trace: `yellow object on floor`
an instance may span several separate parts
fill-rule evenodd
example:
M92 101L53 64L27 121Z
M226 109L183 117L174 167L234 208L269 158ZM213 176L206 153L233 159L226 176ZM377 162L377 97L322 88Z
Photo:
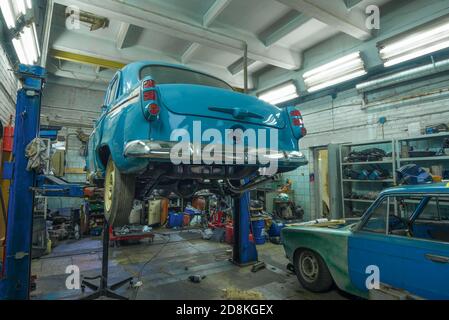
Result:
M263 295L259 292L253 291L245 291L234 288L228 288L223 290L224 291L223 298L227 300L262 300L264 299Z

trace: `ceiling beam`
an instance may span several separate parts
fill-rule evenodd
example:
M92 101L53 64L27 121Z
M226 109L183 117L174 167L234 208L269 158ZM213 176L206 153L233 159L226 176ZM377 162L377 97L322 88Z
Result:
M131 25L128 23L122 22L120 26L119 30L117 34L116 41L116 45L117 49L123 49L125 41L129 31Z
M182 63L185 64L192 60L192 58L197 49L200 47L200 44L196 43L192 43L184 52L181 59Z
M231 74L235 75L238 74L243 71L244 67L244 58L242 57L233 63L227 68ZM257 61L249 59L248 60L248 67L255 63Z
M53 55L57 58L62 60L94 65L98 65L112 69L116 69L134 61L145 60L161 60L173 63L180 63L181 57L170 56L165 53L139 47L126 48L119 50L115 47L115 42L102 39L73 32L66 32L63 27L53 27L53 32L55 36L55 41L51 44ZM216 76L232 85L236 87L243 87L243 77L237 77L230 73L226 67L199 61L192 61L186 65L201 71ZM79 46L78 43L83 43L83 46ZM249 86L253 87L251 80Z
M349 12L343 1L313 0L276 0L291 8L303 13L339 30L351 36L360 40L366 40L372 37L372 32L366 26L366 17L365 13L362 9L355 7Z
M363 1L361 0L344 0L344 2L348 10L349 10L356 6L361 2Z
M215 1L204 15L203 18L203 26L205 27L209 27L213 22L221 13L231 2L233 0L215 0Z
M203 27L208 28L224 9L230 4L232 0L215 0L215 1L204 15L202 22ZM188 63L192 58L197 50L201 45L197 43L192 43L186 50L183 54L182 59L182 63Z
M291 11L284 16L259 34L259 39L268 47L276 43L289 34L302 26L312 18L300 13L295 11Z
M280 46L273 46L268 48L255 36L237 32L223 31L219 32L199 26L196 21L183 16L173 11L168 12L151 3L143 0L129 0L125 3L112 0L55 0L55 2L65 5L76 5L82 10L90 12L100 12L112 20L116 20L134 25L157 32L160 32L171 36L239 55L242 55L246 42L249 48L248 57L255 60L262 61L268 64L287 69L298 69L301 65L301 57L299 53Z

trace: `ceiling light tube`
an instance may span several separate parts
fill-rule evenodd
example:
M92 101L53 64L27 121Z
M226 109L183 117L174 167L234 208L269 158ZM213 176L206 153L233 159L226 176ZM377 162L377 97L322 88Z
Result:
M33 64L37 62L38 58L38 54L36 46L36 42L34 38L33 30L31 25L24 27L23 32L21 36L22 41L25 53L26 54L28 58L29 64Z
M443 49L449 48L449 18L446 17L441 21L422 27L416 31L407 33L406 35L395 37L379 44L379 53L381 58L384 62L384 66L387 67L391 66L423 56L424 56Z
M19 60L21 64L28 64L28 61L23 48L21 40L16 38L13 38L12 41L13 45Z
M364 70L362 70L334 79L315 86L313 87L308 88L308 92L314 92L343 82L351 80L364 75L368 73Z
M258 95L258 98L264 101L274 105L294 99L299 96L296 85L291 82L278 86L272 89L265 91Z
M26 14L26 8L25 1L23 0L15 0L16 10L17 8L17 13L24 15Z
M26 0L26 5L28 9L32 9L32 0Z
M320 73L339 66L342 64L349 62L355 59L360 58L360 52L356 52L351 54L350 54L338 59L326 64L319 67L311 70L303 74L303 77L307 78L319 73Z
M1 10L7 26L10 29L15 27L15 21L16 21L14 13L10 3L9 0L1 0L0 3L0 8Z
M366 74L364 62L359 51L340 58L304 73L303 77L308 92L314 92L352 79Z

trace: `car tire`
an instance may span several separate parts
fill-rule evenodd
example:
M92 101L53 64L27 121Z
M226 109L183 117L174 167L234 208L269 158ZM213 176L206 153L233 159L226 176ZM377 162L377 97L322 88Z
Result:
M116 167L111 157L110 157L107 164L105 177L104 204L104 211L105 217L108 221L110 226L115 227L120 227L129 224L129 217L132 209L135 196L135 179L134 175L122 174Z
M333 283L332 277L326 264L320 255L310 250L300 250L295 254L294 265L295 271L298 279L301 285L306 289L313 292L320 293L329 291L332 287Z

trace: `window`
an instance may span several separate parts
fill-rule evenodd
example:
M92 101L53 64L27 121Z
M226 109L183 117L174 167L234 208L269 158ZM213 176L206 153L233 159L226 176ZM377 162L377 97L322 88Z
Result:
M416 238L440 242L449 242L449 197L443 197L436 196L428 198L428 202L414 222L411 228L412 236Z
M383 234L386 234L387 230L386 225L387 227L387 216L388 208L391 206L390 202L390 198L385 198L374 210L368 220L365 224L362 229L364 231Z
M449 197L432 197L419 216L416 220L421 220L442 221L442 220L449 221Z
M106 103L107 106L111 106L109 105L115 100L117 93L117 91L119 83L118 76L116 76L113 83L110 88L110 90L108 93L108 97Z
M214 87L229 90L234 90L227 83L214 77L201 73L189 70L179 68L164 66L158 66L154 65L142 68L140 75L142 80L145 77L150 76L154 79L157 84L185 84L200 85Z
M422 198L399 197L388 197L383 200L373 212L369 219L366 223L362 230L370 232L397 235L409 235L409 222L414 213L422 200ZM388 229L386 228L388 223Z

